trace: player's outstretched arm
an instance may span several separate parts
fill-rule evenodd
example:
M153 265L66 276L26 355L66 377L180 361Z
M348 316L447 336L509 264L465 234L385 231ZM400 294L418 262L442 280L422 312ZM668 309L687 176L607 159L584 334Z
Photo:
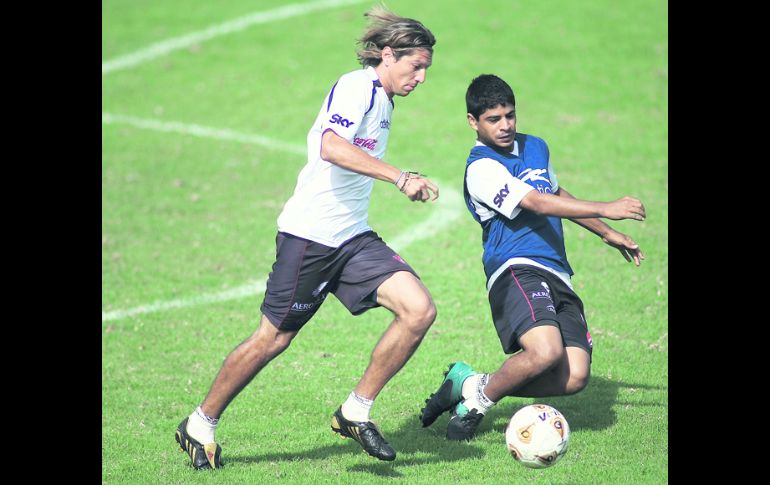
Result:
M615 230L598 218L570 218L570 220L599 236L607 244L618 249L625 259L630 262L633 261L636 266L640 266L641 260L645 259L644 255L636 242L628 236ZM567 199L578 200L564 189L560 187L556 195Z
M368 154L358 147L352 144L329 129L322 135L321 158L343 168L380 180L393 183L412 201L420 200L424 202L429 199L436 200L439 194L439 189L435 184L423 176L410 172L405 172Z
M613 229L609 228L609 231L602 237L602 241L609 245L618 249L625 259L629 262L633 261L636 266L640 266L641 260L646 259L639 246L639 245L628 236Z
M595 218L602 217L614 220L631 219L643 221L645 217L645 210L640 200L629 196L624 197L611 202L596 202L583 200L568 196L560 196L532 190L524 196L519 204L522 208L532 211L538 214L566 218Z

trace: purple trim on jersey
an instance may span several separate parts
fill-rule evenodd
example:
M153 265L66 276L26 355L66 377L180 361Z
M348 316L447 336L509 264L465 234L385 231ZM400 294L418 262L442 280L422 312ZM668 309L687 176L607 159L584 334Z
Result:
M335 82L330 92L328 101L327 106L327 112L329 111L330 105L332 101L334 93L335 87L336 89L337 82Z
M376 90L378 86L382 86L379 80L373 80L372 94L371 96L370 105L366 112L365 111L364 117L373 107L374 101L376 94ZM327 110L328 112L328 107Z
M510 272L514 279L518 287L522 293L526 302L527 302L531 311L531 315L533 322L537 321L534 312L534 310L526 292L525 292L520 284L518 279L517 279L512 267L509 267Z
M375 89L377 87L382 87L384 88L380 80L378 79L376 79L372 81L374 85ZM394 102L392 97L389 97L389 101L390 101L392 107L394 108ZM374 93L373 91L373 95L374 97ZM371 110L371 105L370 108Z
M339 136L341 135L337 134L335 130L331 128L326 128L322 133L321 135L319 147L319 158L323 160L325 160L321 155L323 142L323 138L324 134L328 131L332 131L335 135Z

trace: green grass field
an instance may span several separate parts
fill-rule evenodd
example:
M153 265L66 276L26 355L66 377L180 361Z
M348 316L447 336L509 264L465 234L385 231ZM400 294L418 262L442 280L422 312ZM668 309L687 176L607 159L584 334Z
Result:
M420 19L438 38L426 83L396 103L386 161L405 169L420 170L441 185L441 197L435 204L413 204L389 184L375 183L369 224L418 271L437 303L438 319L414 356L378 397L371 415L398 452L396 462L379 462L329 430L330 415L349 394L368 363L369 353L392 317L382 308L354 318L332 297L286 351L253 380L224 413L217 433L226 467L215 472L194 472L173 438L175 426L201 402L225 356L257 327L263 286L274 259L276 219L304 163L305 138L324 97L339 75L357 67L354 43L366 24L362 14L374 2L360 1L258 22L162 52L162 43L287 4L278 0L211 2L116 0L102 2L102 479L104 483L354 483L546 483L659 484L668 482L668 37L666 2L593 0L544 2L440 0L388 0L387 5L401 15ZM424 398L436 388L448 363L461 358L481 371L495 371L505 358L491 321L481 263L481 233L461 202L463 169L474 134L465 121L464 93L473 76L492 72L509 81L517 97L518 130L545 138L561 185L579 198L608 201L628 194L642 198L648 213L646 222L610 222L638 242L648 258L638 269L581 227L565 221L567 251L595 345L590 386L576 396L540 399L562 411L573 430L568 454L553 468L532 471L517 464L506 451L503 432L510 415L534 399L506 398L490 411L473 442L458 443L445 440L446 415L424 430L417 419Z

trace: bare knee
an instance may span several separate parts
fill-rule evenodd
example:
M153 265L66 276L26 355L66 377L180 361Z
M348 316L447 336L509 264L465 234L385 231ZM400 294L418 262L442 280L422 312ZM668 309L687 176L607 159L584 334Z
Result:
M435 305L432 301L428 300L427 304L426 304L421 308L418 320L422 326L426 329L432 325L435 320L437 316L437 310Z
M435 320L437 315L437 310L433 302L427 296L418 302L414 302L409 305L404 307L397 315L398 319L407 324L411 331L418 334L424 335Z
M284 332L277 332L271 342L271 348L279 353L284 351L287 347L288 348L297 332Z
M568 356L565 368L567 373L565 388L565 394L575 394L583 390L587 385L590 377L591 359L590 354L585 350L581 348L572 346L565 349Z
M243 351L250 354L262 354L272 358L278 355L288 348L297 333L296 331L283 331L278 329L263 316L263 320L259 328L248 338L240 346Z
M575 394L583 390L588 384L590 377L590 369L573 369L570 373L565 390L565 394L570 395Z
M552 369L566 358L565 350L561 342L553 342L545 340L526 350L529 354L532 361L538 369L542 372Z
M401 271L394 274L380 285L377 291L377 302L392 311L396 317L396 321L404 325L410 332L422 337L435 320L437 315L437 311L429 292L418 278L406 271Z

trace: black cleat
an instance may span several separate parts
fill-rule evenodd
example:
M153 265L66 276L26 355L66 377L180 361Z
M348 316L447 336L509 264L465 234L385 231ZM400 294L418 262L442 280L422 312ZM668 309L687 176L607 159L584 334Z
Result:
M447 439L452 440L469 440L473 438L478 427L484 415L477 412L475 408L469 411L462 403L457 405L457 408L450 418L447 428Z
M420 417L423 427L430 426L441 414L455 406L462 400L462 387L464 380L477 373L465 362L455 362L450 364L446 372L444 372L444 379L438 390L432 394L425 400L426 404L425 408L421 409Z
M192 466L198 470L202 469L221 468L225 465L221 462L221 446L214 442L203 445L199 442L188 435L186 429L189 417L181 422L176 431L175 437L181 448L181 451L187 452L192 461Z
M390 461L394 460L396 456L396 452L388 443L384 438L375 423L371 421L363 422L349 421L342 416L341 407L334 412L331 422L331 429L343 437L352 438L358 442L368 454L381 460Z

